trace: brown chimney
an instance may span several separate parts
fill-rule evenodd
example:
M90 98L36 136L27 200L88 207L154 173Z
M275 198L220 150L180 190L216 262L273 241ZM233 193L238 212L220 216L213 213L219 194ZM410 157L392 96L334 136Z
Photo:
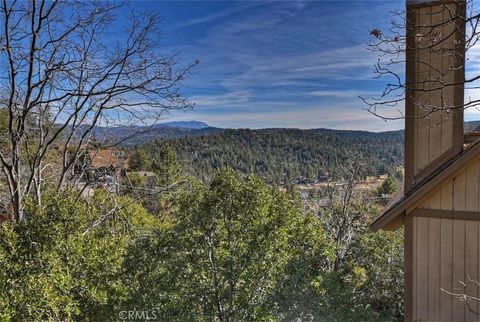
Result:
M421 1L407 0L406 83L406 101L405 152L405 194L445 162L461 152L463 148L463 116L464 84L465 26L464 20L465 16L466 4L464 0L457 1L453 0Z

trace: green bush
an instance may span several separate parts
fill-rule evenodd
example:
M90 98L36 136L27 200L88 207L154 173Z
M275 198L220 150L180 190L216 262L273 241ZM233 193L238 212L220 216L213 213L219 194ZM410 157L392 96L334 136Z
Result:
M77 198L77 194L72 191L60 192L50 191L44 195L41 207L28 200L25 210L27 220L19 223L4 223L0 228L0 319L16 321L41 321L90 320L106 318L115 312L115 305L128 295L128 287L121 278L123 274L123 264L127 247L133 238L139 234L154 221L143 209L127 198L109 199L105 194L99 193L89 202ZM118 205L118 211L112 211L114 202Z

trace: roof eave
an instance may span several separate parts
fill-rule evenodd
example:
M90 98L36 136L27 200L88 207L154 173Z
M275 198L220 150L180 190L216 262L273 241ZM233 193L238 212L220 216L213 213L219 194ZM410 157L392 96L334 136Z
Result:
M395 220L398 216L403 214L406 209L418 201L427 193L437 185L468 163L469 161L480 153L480 141L478 141L469 148L463 151L455 157L446 162L430 175L419 183L397 202L387 209L378 217L374 221L370 226L373 231L377 231L383 228L391 222Z

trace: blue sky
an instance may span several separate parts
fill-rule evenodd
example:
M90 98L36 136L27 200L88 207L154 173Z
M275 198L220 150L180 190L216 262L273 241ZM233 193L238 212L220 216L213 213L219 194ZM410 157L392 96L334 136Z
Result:
M200 120L219 127L248 127L253 128L276 127L358 129L377 131L397 129L403 126L403 121L384 122L365 111L366 107L358 97L379 94L385 81L372 80L376 57L366 49L366 42L371 39L369 31L374 28L385 28L392 18L388 11L403 9L404 1L360 1L237 1L156 1L134 2L130 5L140 10L158 10L163 18L161 25L163 50L178 53L185 63L198 59L202 62L195 68L195 73L185 83L184 94L197 104L193 111L171 114L168 120Z

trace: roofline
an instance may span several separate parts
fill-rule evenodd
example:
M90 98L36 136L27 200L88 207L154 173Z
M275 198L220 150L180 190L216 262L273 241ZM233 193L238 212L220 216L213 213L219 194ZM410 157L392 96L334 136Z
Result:
M391 222L404 212L408 208L418 201L423 197L437 185L441 184L445 179L452 175L458 170L464 166L474 157L480 153L480 141L479 141L453 158L446 162L431 174L419 183L397 202L387 209L378 217L374 221L369 227L374 231L381 229Z

